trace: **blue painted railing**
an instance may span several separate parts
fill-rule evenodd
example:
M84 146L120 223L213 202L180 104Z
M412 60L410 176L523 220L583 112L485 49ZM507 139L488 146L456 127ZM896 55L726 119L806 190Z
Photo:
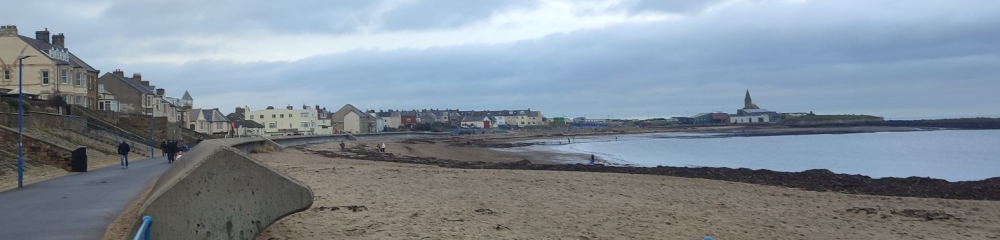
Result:
M142 224L136 234L133 240L151 240L150 229L153 222L153 218L150 216L144 216L142 219Z

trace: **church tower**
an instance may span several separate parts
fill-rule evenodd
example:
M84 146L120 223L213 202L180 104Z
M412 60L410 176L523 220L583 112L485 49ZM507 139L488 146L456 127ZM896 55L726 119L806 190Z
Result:
M753 102L749 93L749 90L747 89L744 102L745 105L743 109L759 109L759 107L753 103Z

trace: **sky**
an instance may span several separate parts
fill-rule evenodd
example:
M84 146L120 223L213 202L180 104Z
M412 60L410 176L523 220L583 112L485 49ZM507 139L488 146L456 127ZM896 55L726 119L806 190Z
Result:
M486 0L303 0L299 1L173 0L41 0L7 2L0 24L17 25L21 35L30 36L42 29L65 34L68 49L103 73L121 69L128 75L137 72L175 98L189 90L198 108L218 108L225 114L242 105L251 108L320 105L333 111L349 103L361 109L444 109L483 110L528 109L541 111L546 117L631 118L686 116L704 112L730 112L742 107L747 89L759 107L780 112L814 112L818 114L870 114L890 118L920 118L1000 116L997 98L1000 82L1000 0L937 1L933 0Z

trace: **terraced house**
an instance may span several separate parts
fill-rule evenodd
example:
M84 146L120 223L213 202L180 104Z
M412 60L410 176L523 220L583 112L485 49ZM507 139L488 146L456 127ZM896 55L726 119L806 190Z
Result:
M125 77L123 70L117 70L103 75L97 80L103 86L104 90L112 94L118 102L118 106L119 112L135 114L151 114L155 111L154 106L156 102L155 86L151 86L149 81L144 81L140 73L135 73L130 77Z
M98 91L96 81L99 71L95 69L79 58L66 48L66 36L61 33L53 35L47 30L37 31L34 38L19 35L17 27L13 25L0 26L0 69L2 73L0 77L0 87L16 93L20 77L23 82L24 93L42 99L49 99L57 95L63 97L66 103L78 105L92 109L96 109ZM19 61L23 57L23 69L18 69ZM19 72L24 75L18 76Z

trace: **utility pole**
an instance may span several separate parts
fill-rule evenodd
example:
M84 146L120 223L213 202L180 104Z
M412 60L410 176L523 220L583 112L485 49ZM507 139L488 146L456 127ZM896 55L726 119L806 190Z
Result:
M23 131L23 101L24 103L23 94L23 60L33 56L18 56L19 67L19 71L18 98L19 99L18 104L18 188L23 188L23 143L22 139Z

